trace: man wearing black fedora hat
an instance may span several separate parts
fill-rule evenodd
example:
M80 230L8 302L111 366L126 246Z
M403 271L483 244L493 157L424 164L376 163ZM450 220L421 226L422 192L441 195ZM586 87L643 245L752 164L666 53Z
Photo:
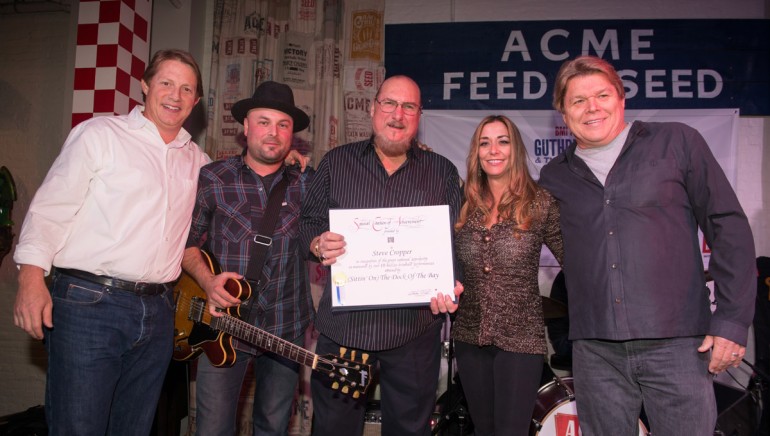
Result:
M309 116L296 106L291 87L269 80L258 86L252 97L238 101L231 109L233 117L243 125L247 144L242 154L212 163L201 169L196 202L183 267L200 285L207 294L210 314L220 316L219 310L241 304L241 300L230 294L223 285L229 280L242 278L250 284L252 297L240 307L241 317L251 324L298 345L303 343L304 333L314 315L307 274L298 239L300 208L313 175L313 170L302 172L298 166L283 166L290 151L293 134L309 126ZM259 351L249 344L235 340L235 363L231 366L214 363L207 356L199 358L196 383L196 409L197 435L233 435L240 390L249 362L253 363L256 384L253 413L253 435L286 435L294 392L298 379L298 365L271 353ZM267 206L271 191L282 197L275 225L269 230L262 230L263 224L275 211ZM204 248L226 272L215 275L201 256L200 248Z

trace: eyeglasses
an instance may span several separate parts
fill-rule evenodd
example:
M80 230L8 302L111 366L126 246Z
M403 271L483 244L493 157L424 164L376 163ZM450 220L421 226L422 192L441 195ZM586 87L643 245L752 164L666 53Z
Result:
M392 113L397 109L400 104L405 115L414 115L421 111L422 107L414 103L408 102L404 102L400 103L396 101L388 99L382 100L374 100L381 105L381 110L385 113Z

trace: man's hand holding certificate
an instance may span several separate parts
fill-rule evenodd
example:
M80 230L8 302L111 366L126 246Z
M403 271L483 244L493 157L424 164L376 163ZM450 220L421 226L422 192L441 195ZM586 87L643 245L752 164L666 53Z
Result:
M318 241L317 254L324 264L331 265L331 277L332 304L335 309L356 309L424 305L430 304L433 312L453 312L456 308L456 296L462 292L462 286L455 282L454 277L450 220L447 206L428 206L422 207L371 209L346 209L330 211L330 232L323 234Z

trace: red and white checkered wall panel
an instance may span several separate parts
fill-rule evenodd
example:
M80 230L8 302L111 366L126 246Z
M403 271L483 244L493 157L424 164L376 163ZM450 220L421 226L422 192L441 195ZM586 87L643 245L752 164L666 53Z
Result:
M149 58L149 36L152 6L152 0L81 0L79 6L72 117L73 126L86 119L101 115L127 114L136 104L142 104L141 79Z

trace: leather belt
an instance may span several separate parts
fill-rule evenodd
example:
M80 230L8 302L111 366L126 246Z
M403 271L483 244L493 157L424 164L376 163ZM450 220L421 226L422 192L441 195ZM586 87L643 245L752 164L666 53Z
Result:
M159 283L137 282L128 281L110 277L90 273L85 271L74 269L57 268L57 272L76 278L103 285L133 292L139 295L158 295L174 287L176 282Z

